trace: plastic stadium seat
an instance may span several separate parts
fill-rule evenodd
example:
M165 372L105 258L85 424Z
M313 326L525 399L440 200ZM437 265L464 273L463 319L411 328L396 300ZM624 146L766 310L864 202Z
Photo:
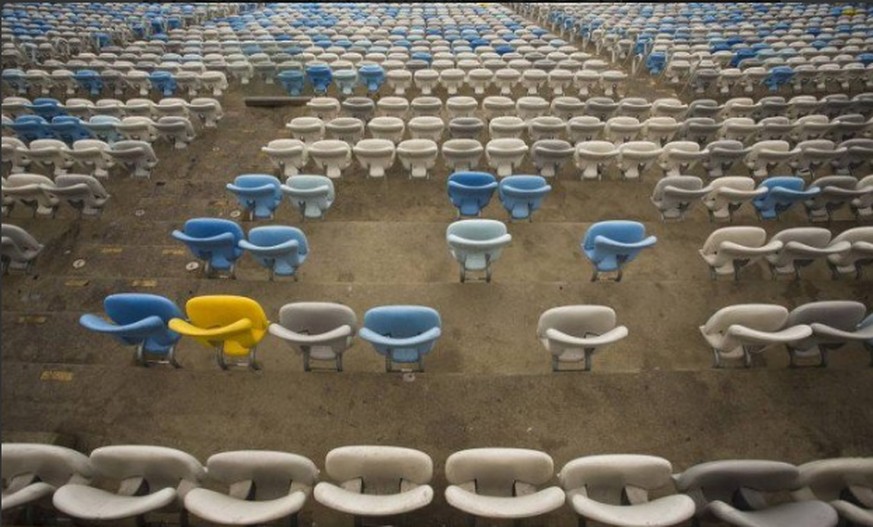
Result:
M306 145L310 146L314 143L323 139L325 131L325 125L321 118L315 117L305 117L297 117L291 120L286 126L290 130L292 135L295 139L303 141Z
M210 277L214 271L227 271L234 277L234 268L236 260L243 254L243 250L238 247L238 242L244 238L244 233L238 224L230 220L215 218L199 218L186 221L182 231L173 230L172 237L186 244L195 257L205 262L204 272L205 276Z
M498 184L496 179L493 175L483 172L457 172L449 176L447 186L448 194L453 204L458 210L458 216L478 216L483 208L487 206Z
M53 186L43 186L43 190L49 198L67 202L71 206L79 211L80 217L83 215L88 216L100 215L110 196L100 182L94 176L78 174L64 174L56 177Z
M311 371L311 360L335 361L336 370L341 373L343 354L351 345L357 329L357 318L353 310L344 305L324 302L299 302L284 305L279 312L279 322L270 324L268 329L271 334L285 341L302 354L304 371Z
M227 183L226 188L236 196L239 206L243 208L249 219L272 219L275 210L282 201L281 183L276 177L265 174L244 174L236 177L233 183Z
M851 249L851 242L845 241L831 244L831 233L828 229L817 227L799 227L782 230L772 237L771 241L778 241L783 244L782 248L776 252L766 256L772 272L776 274L794 274L796 279L800 279L800 268L811 264L817 259L825 259L830 255L834 255L846 252Z
M0 228L0 265L2 265L2 274L6 274L10 270L14 270L28 272L41 252L45 247L23 229L17 226L4 223Z
M331 450L325 458L325 471L336 483L322 481L315 486L314 496L317 501L328 508L355 516L356 524L361 524L359 517L372 517L395 516L423 508L432 502L433 490L429 484L433 473L433 462L427 454L413 449L390 446L346 446Z
M31 209L33 217L40 215L54 216L59 200L45 193L44 189L54 187L54 182L44 175L26 174L12 174L5 181L3 187L3 194L4 200L8 200L7 207L11 210L14 206L19 204Z
M847 251L829 255L827 260L835 278L842 274L855 276L860 279L863 266L873 264L873 227L865 226L852 228L842 232L833 238L830 245L839 244L843 242L850 242L851 248Z
M445 491L446 501L453 507L473 517L501 519L518 519L534 517L556 510L564 504L565 498L564 492L556 486L539 489L554 477L554 466L551 457L542 451L510 448L476 448L453 453L446 461L445 472L449 485Z
M864 196L873 192L873 188L868 189L858 188L858 180L852 176L833 175L820 177L812 181L809 188L817 188L821 191L811 199L804 202L810 222L824 219L830 222L835 212L844 207L853 200Z
M638 180L641 176L662 154L662 148L653 142L647 141L632 141L621 144L618 148L617 163L624 179L634 179Z
M55 445L32 443L3 443L0 447L0 470L4 484L0 508L5 511L29 505L52 496L57 489L67 484L88 484L94 475L88 457L78 451Z
M835 142L825 139L815 139L799 142L797 145L798 154L796 163L801 173L808 174L814 178L818 170L823 167L844 155L848 152L848 148L838 148Z
M158 160L150 144L144 141L124 140L111 144L108 154L115 159L117 163L123 166L130 172L132 176L149 178L151 174L151 170L157 165Z
M279 169L284 177L296 176L306 163L308 158L306 146L302 141L295 139L277 139L271 141L261 149L270 159L272 164Z
M335 200L335 191L333 183L328 177L317 175L297 175L287 179L285 184L281 186L282 192L288 195L290 201L300 212L303 218L317 219L322 218Z
M862 195L857 197L850 202L850 208L857 219L860 220L873 216L873 174L861 178L856 185L856 189L864 191Z
M778 527L790 525L794 527L833 527L837 525L838 517L836 511L829 505L821 501L793 502L771 505L764 494L792 489L797 485L799 472L795 466L781 462L761 460L723 460L699 464L674 477L678 490L687 494L695 500L697 517L705 519L709 518L739 527Z
M787 321L787 325L808 324L814 333L807 339L789 345L791 364L795 364L797 358L815 357L819 359L821 366L827 366L830 351L838 349L851 342L865 343L873 339L873 325L864 326L861 322L865 319L866 307L859 302L847 301L821 301L804 304L792 310Z
M695 203L712 191L712 187L704 187L701 179L695 176L686 176L677 175L665 177L657 182L650 200L658 209L663 220L674 219L684 219L685 215Z
M113 521L136 517L140 519L147 513L159 511L180 511L182 521L186 521L187 513L182 507L183 500L188 491L198 486L205 474L203 468L195 458L178 450L156 446L132 445L118 445L98 448L91 453L90 461L96 476L119 482L117 490L113 492L77 483L68 483L57 490L52 498L55 508L67 515L86 521Z
M760 141L752 145L751 149L745 160L747 166L752 173L752 177L767 177L778 165L787 163L794 159L800 154L800 150L796 148L792 149L787 141L781 140L769 140L765 141Z
M707 144L706 149L709 153L709 158L704 160L704 165L708 172L710 178L717 178L727 174L735 163L745 158L751 150L751 148L746 148L740 141L732 140L720 140Z
M305 83L304 72L301 70L296 70L290 69L279 72L276 77L281 85L290 96L300 96L304 89L304 81Z
M589 140L577 143L574 155L576 166L581 170L580 179L595 179L600 180L608 164L617 157L619 153L614 144L608 141Z
M52 139L54 136L49 126L49 122L43 117L36 115L24 115L15 119L9 126L9 127L23 143L29 143L36 140L43 139Z
M387 170L394 164L395 158L395 146L393 142L387 139L361 139L355 143L352 149L359 162L364 169L368 171L369 177L385 177ZM332 123L340 120L336 119Z
M514 175L505 177L500 181L498 189L499 196L504 207L513 219L527 219L531 222L533 213L541 207L542 201L551 190L550 186L543 177L530 175Z
M767 193L754 199L753 203L761 220L776 219L781 214L788 210L792 205L811 199L820 193L820 189L814 186L804 189L805 182L802 178L789 176L774 176L762 181L759 188L767 188Z
M297 280L297 270L305 261L309 253L309 249L306 237L299 228L287 226L264 226L251 229L247 238L238 242L239 248L247 251L264 267L270 271L270 281L275 276L293 276Z
M715 280L720 275L733 275L734 280L739 280L739 270L755 260L774 255L783 248L783 242L776 239L766 242L767 233L763 228L751 226L734 226L720 228L710 234L699 253L704 260L709 265L711 278Z
M70 116L58 116L53 118L49 126L53 134L69 146L79 140L93 138L93 135L89 129L84 126L83 122L79 118Z
M215 349L218 364L223 369L227 369L229 364L228 359L235 360L238 366L247 366L254 370L260 369L256 359L256 347L266 334L269 323L261 306L255 301L247 297L224 295L192 297L186 304L187 321L180 318L174 318L169 323L170 329L184 336L192 337L205 346Z
M352 157L352 151L350 146L346 142L338 140L326 139L328 140L319 140L308 145L308 153L316 166L325 170L326 174L329 178L340 178L342 174L342 170L346 168L350 165Z
M405 169L409 171L409 178L430 178L429 170L433 168L439 151L437 143L429 139L409 139L398 144L396 148L396 154Z
M183 317L181 310L170 300L161 296L137 293L121 293L107 296L104 300L104 309L109 320L94 314L83 314L79 320L80 324L89 330L110 335L126 345L135 346L135 359L138 364L144 366L154 363L168 363L176 367L180 367L175 358L175 345L182 336L168 329L168 323L171 319Z
M762 196L768 192L768 188L762 187L756 188L756 183L751 177L737 176L723 176L712 180L709 186L712 191L702 198L712 220L732 220L733 214L743 203L749 202Z
M537 336L543 345L552 355L552 371L563 371L560 367L561 363L572 363L583 362L583 371L590 371L592 366L592 356L603 347L614 343L626 337L628 333L626 326L616 326L616 315L613 309L605 306L591 305L572 305L549 309L540 316L537 329Z
M535 142L530 149L530 154L534 164L540 174L545 177L556 177L563 166L568 161L574 156L575 149L569 142L559 139L542 139Z
M466 138L461 138L457 139L451 139L443 143L441 150L446 165L451 171L468 170L474 170L479 163L482 155L484 152L484 148L478 140Z
M108 178L110 169L115 165L115 161L108 153L110 146L106 143L102 141L94 139L84 139L73 142L73 148L65 153L67 157L74 161L78 165L87 169L90 174L98 178Z
M214 454L207 461L207 474L209 479L218 483L228 490L220 492L204 488L196 488L187 493L184 499L185 508L194 515L207 521L233 525L255 525L290 517L292 524L305 503L318 477L319 471L315 464L307 458L291 453L263 450L243 450Z
M826 502L836 509L840 517L848 523L868 527L873 524L873 507L868 499L873 487L873 457L864 458L835 458L812 461L798 466L799 476L796 489L791 491L793 498L797 501L821 500Z
M395 371L392 363L417 364L419 371L423 371L423 360L425 355L430 352L441 333L441 320L438 312L430 307L406 305L390 305L373 308L365 313L363 325L359 332L359 338L371 343L377 352L385 357L386 371Z
M695 514L695 503L690 497L680 494L663 496L649 501L649 492L672 485L672 465L668 460L654 456L626 454L584 456L568 462L561 470L558 477L567 495L567 501L580 517L580 524L588 519L614 526L627 527L666 527L680 524L690 519Z
M654 246L657 241L655 236L645 236L645 227L639 222L619 220L597 222L588 229L582 241L582 251L595 267L590 281L596 281L600 273L617 272L616 282L621 280L623 267L636 258L641 250Z
M484 271L486 275L486 283L491 281L492 271L491 264L499 258L503 250L510 242L512 237L507 231L506 225L496 220L478 219L471 219L457 221L449 225L446 232L446 239L453 257L457 260L460 266L460 281L465 283L467 271Z
M17 154L26 156L30 161L31 167L39 167L46 168L53 167L52 173L56 175L65 173L73 164L66 154L69 149L67 145L62 141L55 139L39 139L31 141L25 152L23 149L17 149Z

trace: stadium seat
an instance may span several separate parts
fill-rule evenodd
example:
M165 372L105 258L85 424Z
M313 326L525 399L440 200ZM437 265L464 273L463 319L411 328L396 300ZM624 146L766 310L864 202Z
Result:
M594 269L591 280L596 281L601 273L617 272L616 281L621 281L623 267L636 258L641 250L654 246L657 241L655 236L645 236L645 228L641 223L623 220L613 220L595 223L587 230L582 242L582 250L586 257L592 262Z
M573 305L549 309L540 316L537 329L537 337L552 357L552 371L564 371L560 364L583 362L583 371L590 371L592 367L592 356L604 347L613 344L627 336L628 332L626 326L616 326L616 315L613 309L605 306L591 305Z
M311 360L326 361L334 361L337 372L343 371L343 355L351 345L357 330L357 318L353 310L345 305L325 302L298 302L284 305L279 312L279 322L270 324L268 329L271 334L285 341L293 348L302 354L304 371L311 371Z
M496 220L478 219L459 220L449 225L446 232L446 239L453 257L457 260L460 266L460 282L466 282L467 271L485 271L485 282L490 282L492 274L492 265L500 256L503 250L510 242L512 237L507 231L506 225Z
M204 274L207 278L218 272L228 272L233 277L236 260L243 255L243 250L238 247L238 242L244 238L244 233L238 224L229 220L217 218L199 218L186 221L182 231L173 230L172 237L186 244L194 256L204 262Z
M62 446L34 443L3 443L0 447L0 472L5 483L0 508L5 512L21 507L25 507L51 497L57 489L67 484L88 484L94 475L88 457L77 451Z
M423 364L424 356L430 352L441 333L441 320L438 312L429 307L405 305L388 305L370 309L365 314L362 327L359 332L359 337L372 344L377 353L384 356L387 372L398 371L393 368L394 362L406 365L416 364L419 372L424 370Z
M293 276L296 282L298 278L297 270L305 261L309 253L308 242L303 232L295 227L276 225L257 227L250 230L246 239L242 239L238 241L239 248L249 252L261 266L266 268L270 271L269 279L273 280L274 276Z

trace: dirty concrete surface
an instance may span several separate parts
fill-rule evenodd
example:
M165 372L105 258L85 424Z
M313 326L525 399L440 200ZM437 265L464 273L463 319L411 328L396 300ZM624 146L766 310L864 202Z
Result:
M203 278L201 272L184 269L193 258L169 233L191 217L229 217L238 207L224 185L244 173L276 173L260 150L269 140L291 136L284 125L305 108L246 108L243 96L281 94L280 87L255 81L249 87L234 86L221 100L226 114L217 129L200 129L198 139L184 151L158 142L159 163L148 181L113 173L106 185L112 197L101 218L82 218L62 207L56 219L31 219L25 210L14 210L5 221L23 227L47 246L31 275L9 275L2 278L2 428L4 442L38 431L74 436L78 450L125 443L165 445L185 450L204 462L211 453L239 449L277 449L309 456L320 468L329 449L350 444L398 445L421 449L435 460L433 505L393 521L406 526L464 525L464 518L444 502L444 460L454 451L473 447L506 446L542 449L554 458L556 470L575 457L603 453L646 453L669 458L678 472L698 462L726 458L759 458L801 463L812 459L873 454L873 370L863 346L852 344L833 354L832 366L789 369L784 349L767 350L748 371L734 365L722 370L711 369L712 355L698 329L716 309L736 303L764 302L793 307L815 300L854 299L873 307L871 273L859 280L833 279L821 261L804 270L802 280L771 279L763 263L743 269L740 281L712 280L697 250L716 227L698 205L683 222L663 223L649 198L661 171L655 167L638 182L620 181L616 172L599 182L581 181L574 166L565 166L533 222L511 222L512 243L495 265L493 283L459 283L457 267L445 244L445 229L456 216L444 190L448 172L440 160L429 181L409 181L398 161L384 180L369 180L355 162L337 182L337 200L323 221L303 221L285 201L273 221L241 222L245 230L264 224L295 225L305 230L312 251L297 281L270 280L249 255L240 259L236 280ZM408 376L384 373L384 360L359 338L346 356L344 373L303 372L301 358L281 341L268 335L258 349L263 371L219 371L212 351L184 338L176 351L183 368L133 366L131 350L77 325L81 313L100 312L106 294L135 291L162 294L183 306L191 296L234 293L256 299L274 321L282 304L298 301L332 301L350 305L361 318L369 307L406 302L435 307L443 317L443 335L425 361L426 372ZM551 373L549 355L534 336L538 316L549 307L581 303L612 305L630 336L595 357L593 372ZM591 267L580 251L580 241L590 223L608 219L638 219L660 242L627 268L622 282L589 282ZM735 217L735 225L761 225L771 234L788 227L809 225L800 208L778 221L762 224L745 205ZM327 510L310 498L301 515L301 525L351 525L351 518ZM630 80L627 95L653 99L677 93L644 74ZM569 506L523 525L575 526ZM845 209L829 227L836 234L857 224ZM482 216L509 222L496 196ZM518 173L535 173L529 159ZM481 519L479 525L505 525ZM678 94L687 103L694 94Z

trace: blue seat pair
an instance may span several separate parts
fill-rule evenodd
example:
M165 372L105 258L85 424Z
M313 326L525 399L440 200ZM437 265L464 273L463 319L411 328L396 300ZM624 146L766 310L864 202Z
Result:
M304 233L298 228L287 226L264 226L250 229L247 240L241 227L233 221L216 218L197 218L186 221L183 230L173 230L172 237L186 244L195 257L205 262L204 269L206 276L210 277L216 272L228 272L234 277L236 261L248 250L260 265L268 269L270 281L275 276L293 276L297 281L297 270L305 261L309 253L308 243Z
M768 192L752 200L760 220L775 219L781 214L791 208L794 204L808 200L820 193L821 189L815 186L805 189L805 183L802 178L791 176L775 176L763 180L758 188L766 188Z
M596 281L600 274L616 272L616 282L621 280L623 266L636 258L642 250L654 246L658 239L654 236L646 236L645 227L639 222L623 220L614 220L595 223L588 229L582 241L582 251L594 266L594 271L590 281Z
M478 216L483 208L488 205L496 188L504 207L513 219L530 219L533 212L539 209L546 194L550 192L551 188L542 176L522 175L508 176L502 179L499 184L493 174L482 172L456 172L449 177L447 190L452 203L458 210L459 216Z

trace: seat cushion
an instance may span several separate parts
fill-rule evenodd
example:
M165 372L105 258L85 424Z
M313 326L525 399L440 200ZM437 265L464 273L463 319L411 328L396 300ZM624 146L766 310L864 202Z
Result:
M810 501L782 504L758 511L741 511L721 501L715 501L706 506L706 511L717 518L737 527L833 527L837 525L838 517L835 509L826 503L818 501Z
M549 487L533 494L514 497L485 496L470 492L456 485L450 485L445 492L446 500L454 507L470 514L487 518L504 519L512 518L516 519L532 517L547 513L560 507L564 504L565 498L564 491L557 487Z
M591 499L579 493L573 493L568 496L576 513L583 517L617 527L666 527L678 524L692 517L695 511L694 501L686 495L673 495L645 503L625 506L602 503Z
M400 514L419 509L429 504L433 497L433 489L428 485L422 485L408 491L389 495L373 495L356 493L326 482L321 482L315 487L314 496L318 502L328 507L345 513L363 516L386 516Z
M59 510L73 517L86 520L115 520L133 517L142 514L160 509L176 501L177 493L174 488L165 488L144 496L122 496L100 489L83 485L69 484L62 487L55 492L53 499L54 506Z
M222 493L202 488L198 488L190 491L185 498L185 507L188 511L201 518L211 522L236 525L246 525L259 524L284 518L299 511L303 506L306 500L306 493L299 490L277 499L262 501L248 501L235 498Z

